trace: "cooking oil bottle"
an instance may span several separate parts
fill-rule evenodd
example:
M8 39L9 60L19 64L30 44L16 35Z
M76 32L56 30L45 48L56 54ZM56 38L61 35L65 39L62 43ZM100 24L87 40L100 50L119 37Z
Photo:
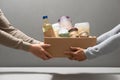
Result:
M43 29L44 37L55 37L55 35L54 31L52 27L52 24L49 22L48 17L49 16L43 16L43 28L42 26Z

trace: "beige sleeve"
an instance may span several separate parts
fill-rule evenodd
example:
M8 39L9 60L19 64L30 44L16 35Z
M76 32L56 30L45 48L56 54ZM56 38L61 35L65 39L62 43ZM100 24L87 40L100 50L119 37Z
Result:
M1 10L0 11L0 29L4 31L9 34L10 34L15 37L19 39L21 39L26 42L34 44L39 43L41 42L39 41L34 39L28 36L18 29L14 28L5 16Z
M25 42L21 39L16 38L9 34L1 30L0 31L0 44L5 45L5 46L17 49L21 49L27 51L28 51L29 48L31 44L27 42Z

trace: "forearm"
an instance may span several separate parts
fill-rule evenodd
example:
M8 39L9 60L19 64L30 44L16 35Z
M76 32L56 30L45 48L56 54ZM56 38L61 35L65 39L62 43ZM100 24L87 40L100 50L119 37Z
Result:
M0 29L6 32L19 39L21 39L26 42L33 43L41 43L39 41L32 38L28 36L21 31L13 27L11 24L2 12L0 9Z
M112 36L120 32L120 24L118 24L118 25L109 31L101 35L97 38L97 44L101 43L102 42Z
M96 57L107 54L111 53L118 49L120 49L120 33L117 34L112 36L105 40L99 44L93 47L91 47L87 48L84 52L86 55L88 59L96 58Z
M18 39L5 32L1 30L0 31L0 44L5 45L5 46L17 49L21 49L27 51L28 51L31 44L23 41L24 40Z
M21 31L17 29L15 29L12 31L8 33L15 37L19 39L21 39L26 42L34 44L37 44L41 42L37 40L28 36ZM12 27L12 26L11 25L11 27Z

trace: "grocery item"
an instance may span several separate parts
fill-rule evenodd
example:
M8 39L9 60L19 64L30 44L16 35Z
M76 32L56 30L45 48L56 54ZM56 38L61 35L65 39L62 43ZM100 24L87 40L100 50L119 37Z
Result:
M89 31L90 27L90 26L88 22L83 22L81 23L76 23L74 27L78 28L78 33L80 37L88 37L90 34L90 29Z
M55 35L54 31L52 27L52 24L49 22L48 17L48 16L43 16L43 25L42 29L43 27L44 37L55 37Z

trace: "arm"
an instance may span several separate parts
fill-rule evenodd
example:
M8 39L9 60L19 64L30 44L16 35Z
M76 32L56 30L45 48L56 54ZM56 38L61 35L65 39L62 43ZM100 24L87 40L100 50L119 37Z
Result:
M88 59L96 58L96 57L106 54L108 54L115 51L115 50L120 49L120 33L117 34L112 36L105 40L99 44L93 47L91 47L87 48L84 52L86 55Z
M72 60L76 60L81 61L88 59L92 59L98 57L102 55L108 54L115 51L115 50L120 49L120 33L117 34L112 36L105 40L99 44L95 46L87 48L88 49L83 49L79 47L71 47L70 50L72 51L68 51L64 53L70 56L68 57Z
M31 43L26 42L22 41L24 40L18 39L7 33L1 30L0 31L0 44L10 47L17 49L21 49L27 51L28 51L30 44Z
M28 36L21 31L13 27L9 21L7 19L1 10L0 11L0 29L8 33L17 38L21 39L26 42L30 43L34 43L32 44L36 43L40 43L40 41L34 39Z
M43 59L44 60L46 60L52 58L52 57L47 51L46 52L44 48L46 48L50 46L49 44L43 44L45 43L40 44L42 43L38 44L31 44L27 42L25 42L21 39L16 38L13 36L1 30L0 31L0 44L5 45L5 46L13 48L18 49L24 50L30 52L34 55Z
M101 43L102 42L112 36L120 32L120 24L119 24L111 30L101 35L97 38L97 44Z
M116 26L116 27L109 31L103 34L99 37L97 39L97 45L92 47L86 48L88 49L84 49L77 47L71 47L71 51L67 52L66 54L70 55L70 59L81 61L87 59L92 59L102 55L108 54L118 49L120 49L120 24Z
M45 44L42 42L36 40L30 37L29 37L19 30L14 28L5 17L1 11L0 9L0 44L10 47L18 49L20 49L31 52L32 53L36 56L42 58L44 60L50 59L52 56L44 49L50 46L49 44Z

